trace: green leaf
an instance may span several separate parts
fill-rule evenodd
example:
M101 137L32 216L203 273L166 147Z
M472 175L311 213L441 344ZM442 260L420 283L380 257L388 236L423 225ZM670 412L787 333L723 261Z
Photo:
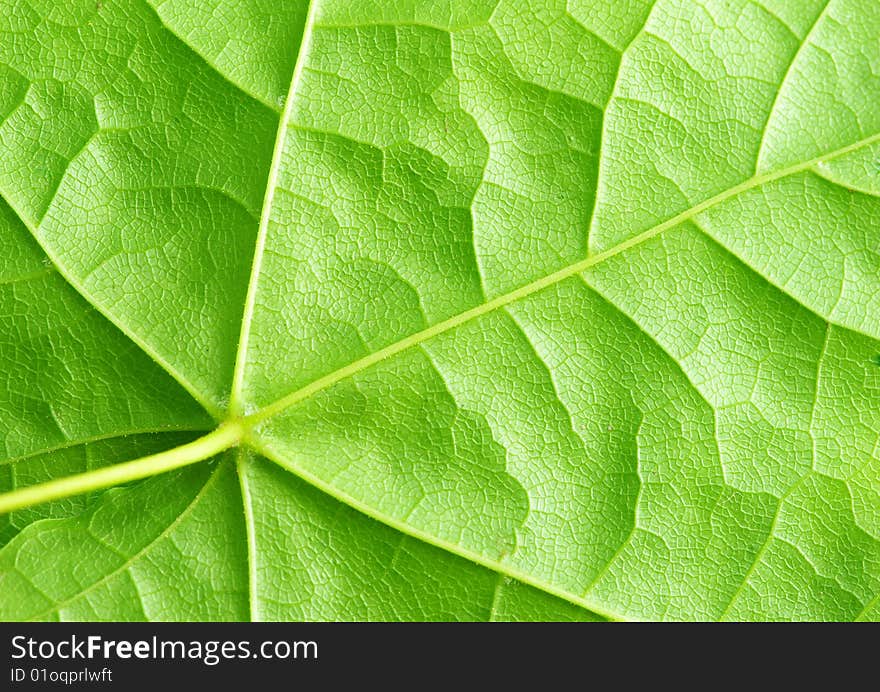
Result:
M728 619L877 620L880 585L880 7L872 0L641 0L400 2L112 1L0 0L0 363L0 540L0 617L8 619L600 619Z

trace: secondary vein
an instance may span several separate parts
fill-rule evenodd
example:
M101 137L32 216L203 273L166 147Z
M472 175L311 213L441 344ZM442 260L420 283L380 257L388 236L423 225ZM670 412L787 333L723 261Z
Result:
M184 520L195 508L215 480L218 474L218 466L212 473L183 511L179 514L165 527L160 534L151 540L137 552L126 558L124 562L102 577L65 600L54 603L51 607L35 615L29 616L28 621L38 621L53 613L58 613L67 606L106 583L129 568L145 555L157 544L168 537Z
M338 489L304 467L287 462L268 445L251 437L250 446L267 459L331 497L369 517L421 542L429 544L507 577L521 582L611 620L619 621L624 619L621 615L606 608L599 602L595 602L587 596L582 596L546 581L499 559L495 559L424 531L377 509Z
M826 0L824 7L816 16L807 32L804 36L790 61L777 89L762 130L758 151L755 162L755 174L760 170L770 124L778 107L781 96L790 76L793 72L800 56L806 47L810 44L812 36L831 6L831 0Z
M128 327L110 311L103 307L87 289L82 281L78 278L63 264L58 256L47 243L41 240L37 232L38 222L23 211L0 189L0 202L5 203L19 219L47 256L53 267L59 274L85 301L114 325L129 339L174 379L217 421L222 419L222 411L192 382L178 369L145 341L138 333Z
M233 375L230 398L228 409L231 416L241 415L243 409L242 392L250 333L256 302L256 298L273 204L286 138L287 131L297 90L300 82L310 44L318 1L311 0L305 22L299 51L277 131L272 159L269 170L264 200L262 207L248 289L242 319L239 341Z
M240 446L236 455L236 468L244 513L244 519L247 541L248 565L248 592L249 614L251 621L260 621L259 605L257 562L257 549L255 527L255 518L246 469L244 467L247 462L246 451Z

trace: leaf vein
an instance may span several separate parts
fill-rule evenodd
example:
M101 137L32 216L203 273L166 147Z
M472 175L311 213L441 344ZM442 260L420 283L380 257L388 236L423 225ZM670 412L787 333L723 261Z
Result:
M791 59L775 94L774 99L768 112L768 115L761 132L761 137L755 161L754 174L758 174L766 143L766 139L770 123L777 109L780 97L798 59L805 47L809 44L811 36L827 12L831 4L831 0L826 0L824 7L817 15Z
M51 608L29 618L29 620L39 620L53 613L58 612L60 617L60 611L65 607L73 603L84 595L94 590L126 570L142 557L154 546L169 535L176 527L180 525L195 508L210 486L218 476L219 465L211 474L202 487L182 512L158 535L111 572L65 600L55 603Z
M436 336L500 308L528 297L639 245L685 221L691 220L704 211L747 191L776 180L807 170L820 162L833 159L880 141L880 132L837 150L826 153L814 159L747 180L694 206L687 210L627 240L608 250L575 262L539 279L408 336L353 362L346 366L321 377L245 417L248 425L257 425L277 415L286 409L352 375Z
M250 446L268 459L312 486L340 502L384 524L420 541L439 548L500 574L534 587L611 620L621 621L625 619L622 615L611 611L585 597L575 594L504 563L424 532L381 512L351 496L349 496L306 469L287 461L262 440L251 438Z
M296 63L292 75L283 111L280 117L271 164L268 172L265 196L260 218L252 267L241 323L241 329L234 367L230 399L228 408L232 415L240 415L243 411L242 392L243 388L251 326L256 306L256 298L271 214L278 177L286 141L287 130L290 123L296 91L300 83L310 45L318 4L318 0L310 0Z

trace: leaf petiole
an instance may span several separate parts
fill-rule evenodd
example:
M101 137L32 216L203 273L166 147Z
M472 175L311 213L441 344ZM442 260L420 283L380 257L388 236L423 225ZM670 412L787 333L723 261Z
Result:
M35 505L122 484L197 463L239 444L245 433L245 428L238 420L225 423L206 435L186 444L135 460L42 483L0 494L0 515Z

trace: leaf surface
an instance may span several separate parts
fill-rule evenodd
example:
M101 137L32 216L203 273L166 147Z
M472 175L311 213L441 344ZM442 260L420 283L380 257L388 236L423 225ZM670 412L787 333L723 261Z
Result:
M2 0L0 55L0 240L0 307L10 328L0 333L3 499L46 490L53 504L14 511L0 528L0 616L45 619L598 619L876 619L880 576L880 11L871 0L632 0L628 2L349 2L50 2ZM66 500L65 475L102 465L132 485ZM139 457L188 468L159 476L115 462ZM217 425L204 444L186 444ZM51 477L56 485L21 488Z

